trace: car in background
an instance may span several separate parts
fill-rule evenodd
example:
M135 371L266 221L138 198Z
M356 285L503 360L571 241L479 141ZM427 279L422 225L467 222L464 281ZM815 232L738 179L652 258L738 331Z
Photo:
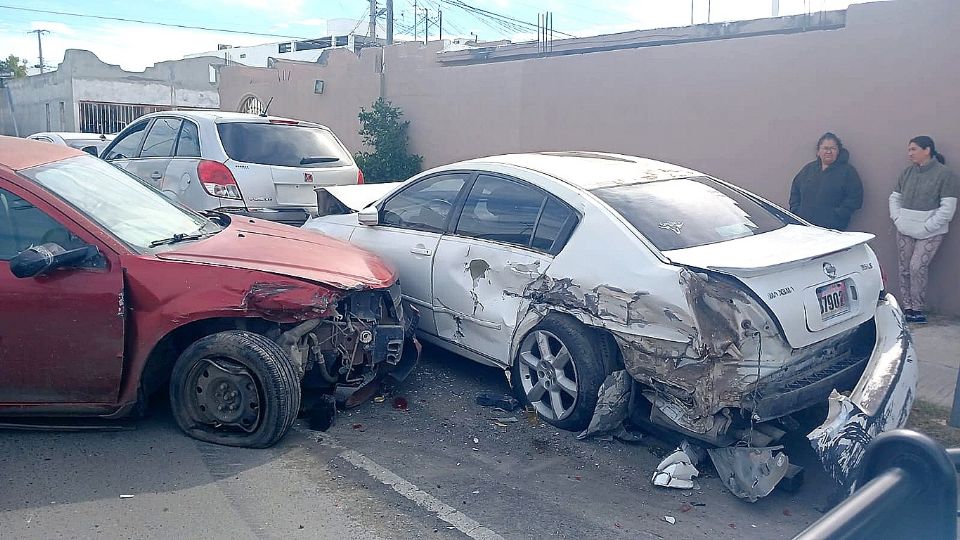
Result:
M880 432L904 426L917 389L917 358L896 298L884 291L879 262L867 243L874 235L817 228L754 194L691 169L637 157L593 152L549 152L480 158L434 168L383 192L345 186L317 190L327 213L304 225L380 255L399 269L405 300L420 309L419 336L470 359L504 369L520 397L551 425L579 431L601 417L629 410L629 416L712 447L766 446L800 425L790 415L829 404L827 421L806 435L826 468L841 484L849 481L867 443ZM779 457L766 468L784 474L787 461Z
M126 127L101 155L103 159L131 173L176 200L195 210L217 210L295 225L301 225L316 208L315 188L319 186L363 184L363 176L350 153L331 130L319 124L278 117L214 111L168 111L145 115Z
M70 132L39 132L25 138L67 146L81 150L95 156L99 156L102 151L113 141L115 135Z
M376 256L329 237L249 217L194 213L128 174L92 156L70 148L0 136L0 304L0 417L121 417L142 412L150 395L167 390L174 418L184 433L203 441L245 447L269 447L285 434L301 410L301 398L348 404L388 377L399 381L415 365L418 354L403 345L412 328L401 307L396 271Z

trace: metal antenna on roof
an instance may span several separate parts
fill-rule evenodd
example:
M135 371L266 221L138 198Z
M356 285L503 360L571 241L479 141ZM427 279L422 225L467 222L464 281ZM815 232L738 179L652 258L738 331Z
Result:
M268 102L260 113L259 116L263 117L267 117L268 113L268 110L274 99L272 95L268 101Z

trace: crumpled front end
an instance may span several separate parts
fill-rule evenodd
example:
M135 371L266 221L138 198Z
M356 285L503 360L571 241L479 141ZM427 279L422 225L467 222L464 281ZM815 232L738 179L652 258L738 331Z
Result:
M401 303L400 284L396 283L387 288L375 288L347 291L339 291L305 283L295 287L270 283L259 283L250 288L244 300L243 308L262 312L266 318L281 322L273 338L288 355L305 389L334 393L342 406L351 407L363 402L379 389L381 382L400 382L412 371L419 359L419 345L413 336L418 313L405 311Z
M834 391L829 399L829 412L825 422L809 434L808 438L828 473L842 485L852 489L858 465L869 442L882 432L904 426L915 398L918 379L918 362L910 333L905 324L903 314L893 296L888 294L879 303L875 314L876 332L876 344L868 363L856 387L847 396Z

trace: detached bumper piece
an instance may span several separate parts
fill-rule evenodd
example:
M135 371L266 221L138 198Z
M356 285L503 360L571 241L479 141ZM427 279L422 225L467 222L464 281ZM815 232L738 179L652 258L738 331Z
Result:
M845 488L853 489L857 471L867 446L873 439L883 432L904 426L915 398L918 379L918 363L911 336L905 325L904 316L896 301L890 294L879 302L875 317L877 332L876 346L857 385L848 396L834 391L829 398L829 411L826 421L807 436L828 473Z

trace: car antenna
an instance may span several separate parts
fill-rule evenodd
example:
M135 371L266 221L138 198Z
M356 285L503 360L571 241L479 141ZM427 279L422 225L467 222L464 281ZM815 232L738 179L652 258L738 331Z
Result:
M259 116L263 117L267 117L268 113L268 110L274 99L273 95L272 97L268 100L268 102L259 115Z

